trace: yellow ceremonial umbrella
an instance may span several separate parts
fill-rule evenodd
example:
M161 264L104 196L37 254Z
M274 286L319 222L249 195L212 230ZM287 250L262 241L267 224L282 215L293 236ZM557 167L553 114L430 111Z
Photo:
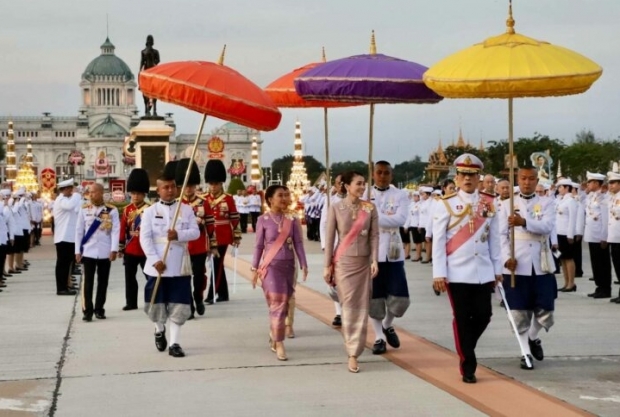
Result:
M526 97L541 97L571 95L585 92L602 75L602 68L591 60L571 50L516 33L514 28L515 22L512 15L512 1L510 1L506 33L492 37L443 59L430 68L423 76L423 80L427 86L445 98L508 98L508 107L510 170L510 183L514 185L513 156L513 98ZM514 233L511 228L511 257L514 257ZM510 197L511 214L514 214L513 193ZM514 273L511 284L514 287Z

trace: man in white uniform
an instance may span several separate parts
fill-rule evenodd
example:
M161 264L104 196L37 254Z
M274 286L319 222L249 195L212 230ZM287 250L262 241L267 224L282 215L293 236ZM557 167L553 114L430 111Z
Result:
M587 172L587 185L589 192L586 199L585 220L585 228L583 240L588 243L594 280L596 285L595 291L587 296L597 298L611 298L611 264L609 248L607 241L608 223L608 218L609 212L606 194L601 189L605 179L605 175Z
M120 224L118 209L113 205L104 203L103 198L104 190L102 184L93 184L90 188L90 203L84 204L78 214L75 236L75 251L76 263L83 263L84 271L84 281L82 285L82 303L83 321L91 322L93 314L99 319L106 319L104 306L106 300L111 262L116 260L119 248ZM92 299L95 273L97 273L97 291L94 307Z
M79 193L73 193L73 189L74 179L69 179L59 183L58 186L59 193L54 203L53 211L54 225L54 241L56 248L57 258L55 271L57 295L75 295L76 291L68 288L68 281L70 280L75 260L75 233L78 215L77 211L81 204L81 197Z
M180 328L191 315L192 292L191 285L191 262L187 243L200 237L200 231L192 208L175 200L177 192L174 176L161 176L157 183L157 190L160 200L144 211L141 226L140 243L147 258L144 272L148 279L145 289L145 311L150 319L155 325L155 346L160 351L164 351L168 345L168 355L182 358L185 354L179 343ZM154 302L150 304L158 274L161 278ZM178 205L181 204L179 216L174 228L170 228ZM166 339L165 322L170 319L170 345ZM164 251L168 244L169 249L164 263Z
M614 172L608 172L609 196L608 202L609 206L608 232L607 239L610 246L611 258L615 272L616 278L620 280L620 173ZM613 298L609 301L620 305L620 292L618 297Z
M436 291L444 292L448 291L454 316L454 339L460 359L459 368L464 383L477 383L475 372L477 367L475 351L477 343L490 321L492 315L491 294L496 282L501 282L502 276L499 228L493 196L478 192L479 182L479 173L483 168L483 162L473 154L464 154L455 159L456 181L460 188L458 192L446 197L433 215L433 235L435 242L433 246L433 286Z

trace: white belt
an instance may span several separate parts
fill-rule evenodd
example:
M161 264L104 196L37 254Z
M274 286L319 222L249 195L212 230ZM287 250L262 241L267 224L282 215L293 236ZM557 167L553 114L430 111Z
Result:
M515 240L535 241L540 242L541 240L546 238L546 236L525 232L516 232L516 230L514 234Z
M399 229L397 228L381 228L379 229L380 233L395 233L399 232Z
M169 238L165 237L154 238L154 243L163 244L164 244L168 243L168 239ZM171 241L169 242L172 244L178 244L183 245L187 242Z

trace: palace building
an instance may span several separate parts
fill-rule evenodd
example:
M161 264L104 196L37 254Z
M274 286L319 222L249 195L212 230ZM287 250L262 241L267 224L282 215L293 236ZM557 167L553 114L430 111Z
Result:
M39 116L0 116L0 139L6 148L9 121L13 122L17 169L26 160L27 142L30 137L32 145L32 167L37 176L44 168L51 168L56 174L58 180L73 177L79 182L97 181L107 186L111 180L125 179L135 164L135 159L127 156L125 152L131 129L140 123L139 107L143 107L142 94L138 91L136 78L127 63L115 54L115 47L108 37L100 47L100 55L96 57L86 66L79 83L81 102L74 116L56 116L51 108ZM260 132L231 123L227 123L201 138L197 161L203 173L207 158L221 158L227 167L232 167L246 184L250 184L250 167L252 138L256 137L260 150ZM171 113L164 116L164 123L173 129L169 139L170 147L170 159L189 157L196 134L176 134L176 127ZM206 144L214 135L221 139L222 149L216 153L209 151ZM2 183L6 178L6 160L0 162L0 179ZM242 173L240 166L247 168Z

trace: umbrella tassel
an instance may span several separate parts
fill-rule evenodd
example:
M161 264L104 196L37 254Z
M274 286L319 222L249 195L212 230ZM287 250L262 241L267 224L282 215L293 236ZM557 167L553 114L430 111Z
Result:
M190 162L194 160L200 138L206 121L207 115L203 114L190 158ZM149 306L149 310L154 305L158 289L161 279L161 273L158 274L153 290ZM184 194L184 191L187 186L189 180L192 164L189 162L180 194L181 198ZM179 204L177 204L170 229L174 229L180 213L181 202L179 199ZM170 246L170 240L166 244L162 259L162 261L165 265Z

